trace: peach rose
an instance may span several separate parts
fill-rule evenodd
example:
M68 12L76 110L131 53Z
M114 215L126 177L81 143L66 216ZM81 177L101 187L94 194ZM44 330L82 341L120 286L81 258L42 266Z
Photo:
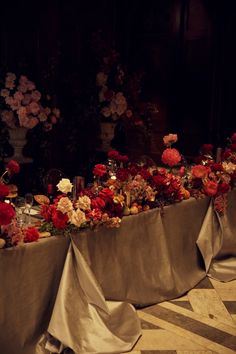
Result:
M168 148L163 151L162 156L161 158L163 163L168 165L168 166L172 167L177 164L181 161L181 156L178 150L176 149Z
M191 170L192 174L195 178L202 178L200 179L207 177L207 176L209 172L209 168L205 166L201 165L196 165L194 166L193 166Z

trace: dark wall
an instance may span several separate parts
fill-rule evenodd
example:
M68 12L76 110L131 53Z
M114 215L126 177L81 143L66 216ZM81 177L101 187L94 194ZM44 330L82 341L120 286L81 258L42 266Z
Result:
M106 39L120 51L123 61L130 71L140 70L145 72L142 89L142 97L158 104L159 114L152 117L152 133L148 152L157 159L162 150L162 136L168 132L179 133L179 146L185 155L193 156L201 144L211 142L220 145L235 129L234 105L235 83L235 13L233 9L234 1L194 0L143 0L57 1L36 1L20 0L14 6L10 3L1 4L0 21L0 60L1 68L29 75L42 90L54 93L56 101L61 109L64 118L62 124L51 133L41 147L33 135L30 139L31 144L28 148L41 165L59 167L72 175L88 167L88 161L93 162L99 135L99 124L97 115L88 110L97 69L97 62L92 49L94 31L101 29ZM142 145L135 148L142 153Z

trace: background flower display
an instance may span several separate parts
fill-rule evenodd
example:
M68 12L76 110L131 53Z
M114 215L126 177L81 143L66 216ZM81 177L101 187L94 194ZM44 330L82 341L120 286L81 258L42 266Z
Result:
M40 124L42 125L45 131L51 130L54 124L56 124L60 116L60 112L58 108L54 107L50 96L43 98L41 92L36 89L35 83L31 81L24 75L17 77L14 73L8 72L2 81L0 95L0 116L2 121L10 128L14 129L20 127L31 129Z

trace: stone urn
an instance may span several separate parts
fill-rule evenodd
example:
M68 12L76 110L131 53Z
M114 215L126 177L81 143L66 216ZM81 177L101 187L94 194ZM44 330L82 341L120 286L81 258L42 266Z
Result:
M111 142L114 137L114 133L116 125L116 123L114 122L101 122L100 125L101 129L100 140L101 138L101 143L100 150L106 152L110 150L111 148Z
M28 129L23 127L18 127L13 129L9 129L9 135L10 137L9 142L14 149L14 154L7 159L11 160L12 159L17 161L19 163L30 163L34 160L33 159L29 157L25 157L23 154L23 149L27 141L26 136Z

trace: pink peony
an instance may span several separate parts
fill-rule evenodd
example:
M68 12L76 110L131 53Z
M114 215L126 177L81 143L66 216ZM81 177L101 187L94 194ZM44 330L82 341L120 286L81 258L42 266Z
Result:
M178 150L176 149L168 148L163 151L162 156L161 158L163 163L168 165L168 166L172 167L179 163L181 160L181 156Z

